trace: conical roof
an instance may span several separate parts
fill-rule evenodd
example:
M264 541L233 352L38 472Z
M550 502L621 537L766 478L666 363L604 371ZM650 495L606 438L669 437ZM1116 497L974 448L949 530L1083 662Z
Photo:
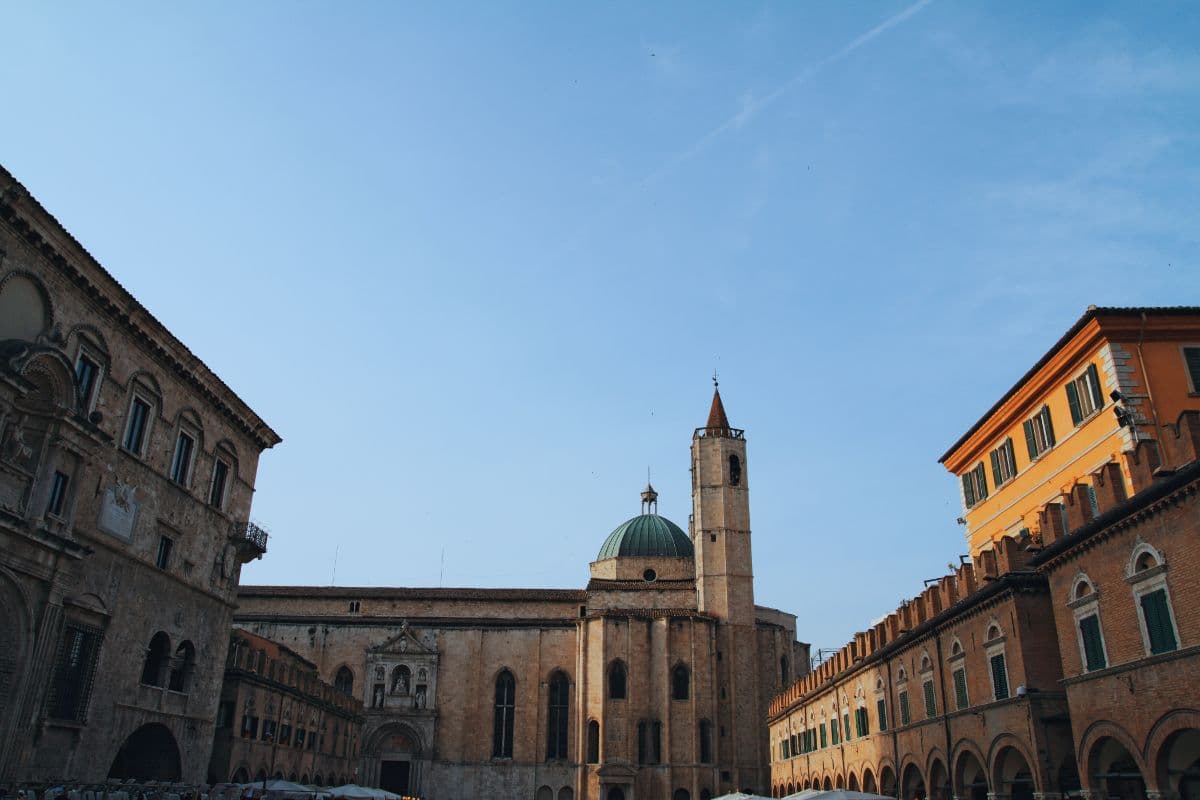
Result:
M706 427L710 429L729 429L730 427L718 388L714 386L714 394Z

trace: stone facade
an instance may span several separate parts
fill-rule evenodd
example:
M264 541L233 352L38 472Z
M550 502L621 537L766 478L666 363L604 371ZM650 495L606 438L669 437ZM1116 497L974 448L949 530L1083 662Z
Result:
M208 773L209 783L262 781L272 778L323 786L339 786L353 779L357 766L363 719L361 702L321 680L315 665L288 648L243 630L233 631L216 720L216 735Z
M109 776L204 780L212 741L213 722L241 565L265 550L265 535L247 524L259 454L281 440L262 420L106 272L9 173L0 168L0 590L4 611L0 624L0 780L101 780Z
M754 605L745 442L742 431L730 428L722 410L693 436L693 524L670 541L670 524L650 512L629 522L646 525L637 536L663 536L650 546L634 536L623 550L610 537L583 590L241 587L237 624L298 651L318 666L323 677L355 694L367 706L359 781L436 800L483 797L630 800L645 798L709 798L737 788L765 791L769 783L765 714L770 698L808 668L808 647L796 641L793 615ZM650 511L657 498L649 486L642 499Z

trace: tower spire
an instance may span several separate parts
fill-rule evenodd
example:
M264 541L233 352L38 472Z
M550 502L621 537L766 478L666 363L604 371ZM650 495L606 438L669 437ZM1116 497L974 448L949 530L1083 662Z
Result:
M729 430L730 426L719 391L719 385L716 372L714 372L713 380L714 384L714 394L706 426L708 429Z

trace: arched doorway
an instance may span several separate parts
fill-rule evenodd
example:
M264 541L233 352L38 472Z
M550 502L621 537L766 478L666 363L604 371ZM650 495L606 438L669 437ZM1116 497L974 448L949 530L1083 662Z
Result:
M151 723L139 728L125 740L112 763L107 777L111 779L132 779L144 781L154 780L177 782L181 776L181 765L179 749L171 731L161 724Z
M831 780L827 775L823 782L823 790L830 791L834 788Z
M1180 800L1200 800L1200 729L1185 729L1172 734L1164 743L1159 752L1156 763L1159 785L1164 790L1177 794Z
M848 778L848 784L847 788L851 791L859 792L859 784L857 776L855 774L851 773Z
M927 796L924 778L916 765L910 763L904 769L902 775L902 800L924 800Z
M869 767L864 770L862 784L862 790L864 793L877 794L877 786L875 777L871 769Z
M1008 794L1011 800L1033 800L1035 787L1033 777L1027 759L1015 748L1010 746L1002 749L996 757L993 772L993 782L994 792Z
M930 765L927 789L929 796L933 800L951 800L952 794L948 776L945 766L939 759L935 758Z
M369 762L367 774L371 782L367 784L401 795L417 795L421 794L422 750L419 738L414 730L403 724L388 724L377 730L369 739L365 755Z
M625 800L625 794L622 788L617 786L613 786L607 791L606 800Z
M1144 798L1146 790L1145 781L1135 759L1121 742L1111 737L1103 737L1096 741L1091 749L1088 760L1089 781L1093 791L1110 800L1130 800Z
M844 789L845 785L843 776L839 774L836 778L835 783L835 789Z
M879 794L890 797L898 797L897 779L894 770L889 766L886 765L881 768L879 782Z
M986 771L983 765L975 754L968 750L960 754L955 765L954 784L954 793L961 800L987 800L988 790L988 784Z

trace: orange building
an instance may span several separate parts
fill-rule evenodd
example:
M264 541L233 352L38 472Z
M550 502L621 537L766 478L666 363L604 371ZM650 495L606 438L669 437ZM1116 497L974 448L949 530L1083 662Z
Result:
M1076 528L1097 515L1099 494L1122 500L1135 492L1131 469L1174 469L1171 453L1157 446L1165 425L1173 424L1185 410L1200 410L1200 307L1102 308L1092 306L1018 382L940 458L941 464L961 479L969 553L975 557L1006 535L1037 542L1048 525L1056 534ZM1127 450L1136 454L1132 461L1120 457Z

